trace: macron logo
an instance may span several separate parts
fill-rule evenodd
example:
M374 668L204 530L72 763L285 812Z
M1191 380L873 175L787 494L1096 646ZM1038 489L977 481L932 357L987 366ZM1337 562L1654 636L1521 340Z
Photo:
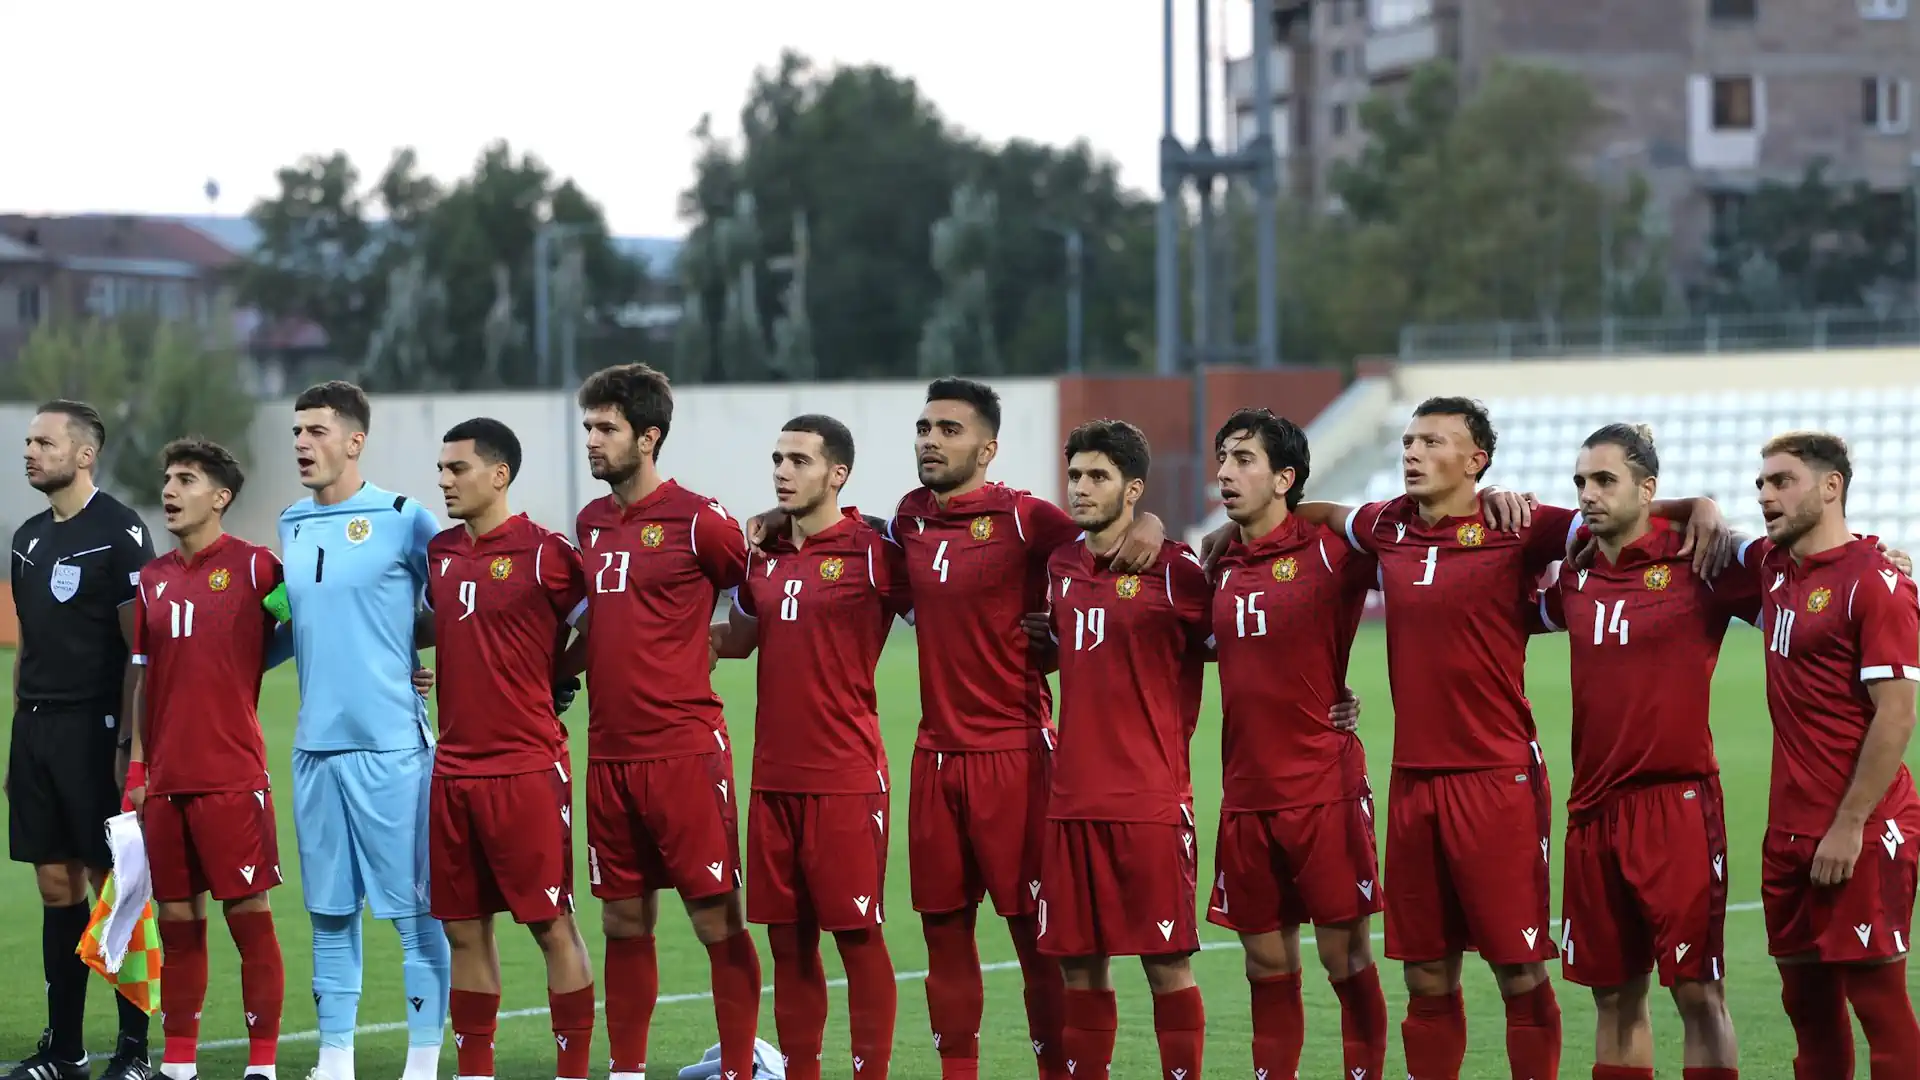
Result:
M139 526L131 526L126 529L126 533L131 537L136 544L141 543L144 534L143 529Z
M162 596L163 596L167 586L167 582L161 582L156 584L155 593L156 600Z
M252 884L255 876L256 868L257 867L250 865L240 867L240 871L247 884Z
M871 901L870 896L856 896L853 901L863 917L867 914Z
M1891 594L1897 590L1899 575L1896 570L1882 570L1878 573Z
M1858 924L1853 927L1855 933L1863 947L1868 945L1871 937L1871 924Z
M1175 924L1172 920L1162 920L1157 923L1157 927L1163 936L1163 940L1169 941Z
M723 880L723 864L719 862L706 864L707 871L718 881Z

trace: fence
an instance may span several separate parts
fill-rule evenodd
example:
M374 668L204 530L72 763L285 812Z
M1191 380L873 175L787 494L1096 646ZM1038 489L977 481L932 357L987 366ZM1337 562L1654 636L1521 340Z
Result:
M1822 351L1830 349L1920 344L1920 315L1910 309L1886 314L1855 310L1823 311L1644 319L1609 318L1600 320L1409 325L1401 329L1399 359L1403 362L1472 359L1519 359L1735 352Z

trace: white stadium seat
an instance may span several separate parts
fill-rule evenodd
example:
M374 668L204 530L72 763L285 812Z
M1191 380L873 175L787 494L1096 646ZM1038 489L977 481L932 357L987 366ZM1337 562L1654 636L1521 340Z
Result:
M1574 500L1570 477L1579 444L1595 429L1617 421L1652 425L1662 464L1662 491L1670 495L1710 494L1719 499L1737 528L1757 532L1763 525L1753 496L1759 446L1768 438L1786 430L1816 428L1842 434L1852 447L1856 478L1849 508L1854 531L1875 534L1903 546L1920 545L1920 452L1912 447L1913 416L1920 413L1920 383L1890 387L1833 388L1816 386L1767 390L1727 390L1677 395L1562 394L1485 399L1500 436L1492 482L1537 494L1565 506ZM1363 485L1364 499L1390 498L1402 490L1397 428ZM1394 416L1408 415L1416 402L1402 402Z

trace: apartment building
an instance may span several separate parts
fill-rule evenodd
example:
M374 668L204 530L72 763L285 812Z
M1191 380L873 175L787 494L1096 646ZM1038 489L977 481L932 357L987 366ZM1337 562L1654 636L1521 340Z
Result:
M1736 213L1743 193L1765 179L1797 179L1812 161L1825 157L1835 178L1865 180L1884 191L1902 190L1920 180L1920 138L1912 119L1914 81L1920 74L1920 0L1384 0L1276 0L1276 47L1267 59L1274 89L1276 142L1291 193L1325 205L1330 167L1359 153L1356 104L1371 93L1389 92L1423 62L1442 57L1456 63L1468 88L1493 63L1501 59L1559 67L1585 76L1615 120L1595 143L1592 166L1599 178L1626 169L1648 176L1679 248L1704 239L1715 214ZM1244 140L1254 133L1254 56L1229 61L1226 82L1233 132Z

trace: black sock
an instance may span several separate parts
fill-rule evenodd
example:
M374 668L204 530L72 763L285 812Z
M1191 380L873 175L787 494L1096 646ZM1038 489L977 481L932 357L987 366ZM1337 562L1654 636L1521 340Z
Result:
M147 1049L150 1018L145 1012L124 995L116 992L115 996L118 1005L119 1033L122 1044L133 1043L142 1051Z
M90 917L90 906L84 902L69 906L43 908L43 970L48 989L48 1025L52 1032L51 1053L64 1061L79 1061L86 1055L83 1026L90 970L76 952Z

